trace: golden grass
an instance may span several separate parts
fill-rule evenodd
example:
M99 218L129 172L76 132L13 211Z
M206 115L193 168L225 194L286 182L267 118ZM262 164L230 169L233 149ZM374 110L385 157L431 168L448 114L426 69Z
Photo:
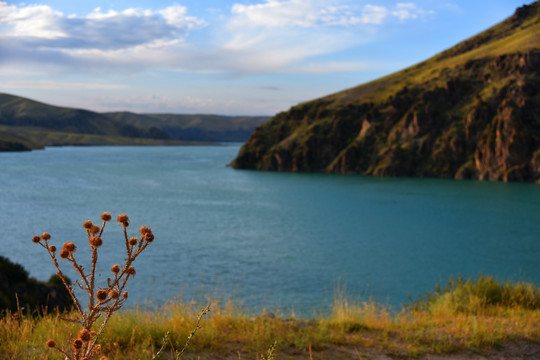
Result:
M267 353L270 346L275 343L278 358L308 358L313 350L319 353L330 352L334 349L349 349L349 359L357 359L360 351L376 352L399 356L417 357L426 354L445 354L457 352L478 352L495 350L510 342L540 343L540 309L520 306L482 305L482 310L458 309L444 296L433 297L422 306L392 313L387 307L371 302L353 302L342 296L336 297L331 314L311 319L300 319L263 313L256 316L250 315L230 302L223 304L212 304L210 313L202 321L202 326L195 336L186 353L185 359L256 359ZM163 359L171 358L171 353L182 348L196 323L198 312L204 306L193 303L172 302L156 310L138 309L124 310L111 319L102 339L102 352L111 359L151 359L162 345L165 334L170 334L163 352ZM9 314L0 320L0 354L7 359L57 359L57 354L45 348L45 341L51 337L67 339L76 335L76 326L61 320L66 314L52 314L34 317Z

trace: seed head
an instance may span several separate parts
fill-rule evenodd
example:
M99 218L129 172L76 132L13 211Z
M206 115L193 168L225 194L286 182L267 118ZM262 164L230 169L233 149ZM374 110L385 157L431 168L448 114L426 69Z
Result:
M103 212L101 215L101 219L106 222L111 220L111 214L108 212Z
M51 235L49 233L45 232L41 235L41 239L45 240L45 241L50 239L51 237Z
M32 240L34 243L39 243L41 240L42 239L38 236L34 236L33 235Z
M100 247L103 243L101 237L97 236L95 236L91 238L90 241L89 240L91 246L96 248Z
M121 214L117 216L117 221L122 224L126 227L129 226L129 219L127 215L125 214Z
M116 264L111 267L111 271L116 274L120 271L120 268L118 264Z
M130 238L129 241L129 245L134 246L137 244L138 240L137 238Z
M51 348L55 348L56 346L56 344L54 340L50 339L46 342L47 347Z
M128 292L126 291L122 294L122 298L125 299L129 298L128 297Z
M127 271L129 275L135 275L136 273L135 268L132 266L130 266Z
M149 232L151 233L147 233L143 235L144 239L149 243L153 241L154 240L154 236L153 233Z
M91 231L94 234L98 234L100 230L100 227L96 225L93 225Z
M112 290L110 293L111 298L114 299L118 299L120 295L118 291L116 290Z
M55 245L51 245L50 244L49 249L51 252L56 252L57 249Z
M84 220L83 226L85 229L90 230L92 228L93 224L91 220L86 220L85 222Z
M76 247L74 243L72 242L68 242L70 243L64 243L63 248L64 249L65 249L69 252L74 252L76 251Z
M73 348L79 350L77 349L81 349L83 345L83 341L80 339L75 339L72 343Z
M78 334L78 338L85 342L89 341L91 337L90 332L90 331L86 329L82 329Z
M143 225L139 230L140 234L143 235L147 233L150 233L151 231L152 230L148 227Z
M103 289L101 289L96 292L96 296L98 300L103 301L107 298L107 291Z
M69 257L70 253L69 251L64 248L60 251L60 253L59 254L61 258L66 259Z

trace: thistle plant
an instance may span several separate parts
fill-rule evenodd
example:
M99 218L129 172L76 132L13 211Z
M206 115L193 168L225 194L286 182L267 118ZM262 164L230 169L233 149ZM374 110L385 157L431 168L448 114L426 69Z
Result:
M59 352L68 360L91 360L100 355L100 347L98 341L113 313L121 308L128 297L128 293L125 289L128 281L136 272L132 265L134 261L147 247L155 239L150 227L143 226L139 229L140 237L129 237L127 230L129 223L129 217L124 214L118 215L117 221L123 228L126 256L124 265L114 264L111 268L111 277L107 278L106 286L97 286L96 281L96 267L98 259L98 250L103 244L102 236L106 225L111 219L111 213L105 212L101 215L102 223L101 227L88 220L84 222L83 226L87 233L88 239L92 254L91 267L88 271L77 261L75 255L77 247L73 242L64 243L62 248L59 252L56 246L50 243L51 235L46 232L39 236L34 236L31 240L46 249L56 269L57 273L73 300L75 309L78 314L77 318L63 320L79 324L81 328L76 337L69 340L70 345L66 347L59 346L55 340L51 339L46 342L47 346ZM59 265L57 257L71 264L80 278L70 285ZM77 286L88 298L88 305L84 309L75 292ZM104 356L100 360L108 360Z

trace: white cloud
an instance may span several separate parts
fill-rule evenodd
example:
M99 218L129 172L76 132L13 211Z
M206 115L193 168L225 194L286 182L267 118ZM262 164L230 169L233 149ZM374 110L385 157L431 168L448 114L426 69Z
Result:
M416 4L412 3L399 3L395 5L395 9L391 12L393 16L398 17L401 21L412 19L416 19L420 17L424 17L434 13L433 11L426 11L418 8Z
M54 10L47 6L41 5L32 5L19 8L14 5L8 5L4 2L0 2L0 24L13 26L12 36L28 36L49 39L53 39L61 37L68 37L67 33L62 28L60 23L63 17L63 13Z
M380 25L389 12L385 7L367 4L362 9L355 7L341 4L336 1L308 0L265 0L265 2L253 5L234 4L231 11L234 17L231 24L235 26L244 28L249 27L289 27L293 26L304 27L313 27L346 26L358 24L373 24Z
M364 6L363 12L360 18L358 19L360 23L366 24L370 24L381 25L383 21L388 15L388 11L385 7L372 5L369 4Z
M14 6L0 1L0 22L7 31L2 31L2 38L16 38L20 41L35 43L37 39L48 39L42 45L50 48L65 49L82 48L119 49L154 42L158 40L181 38L189 30L204 26L204 21L195 17L187 16L187 8L177 5L158 11L130 8L119 12L111 10L104 14L99 7L86 16L65 15L44 5Z
M79 90L83 89L92 90L118 90L126 88L126 85L97 83L81 82L65 82L46 80L8 80L6 81L2 81L1 85L3 89L29 89L52 90Z
M365 64L351 60L324 62L316 57L351 48L373 40L373 36L384 24L397 19L404 21L418 17L423 12L412 3L397 3L393 8L370 4L358 5L354 0L261 0L249 5L235 3L227 16L220 17L221 23L210 24L200 18L190 16L185 6L175 5L158 10L131 8L120 11L96 9L84 16L64 14L45 5L10 5L0 1L0 64L16 69L31 65L61 71L132 73L157 68L172 71L180 71L245 75L265 73L289 73L293 72L314 73L342 71L359 71L368 69ZM189 33L203 28L214 34L214 38L205 43L190 43Z

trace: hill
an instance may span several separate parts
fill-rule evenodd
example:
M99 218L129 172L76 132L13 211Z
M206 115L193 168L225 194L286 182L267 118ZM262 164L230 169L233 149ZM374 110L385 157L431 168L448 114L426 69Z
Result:
M153 132L141 129L129 124L125 124L99 113L86 110L54 106L8 94L0 94L0 150L22 150L54 145L91 145L123 143L122 138L126 143L153 142L148 140L142 142L141 139L162 140L169 139L167 135L158 131Z
M369 83L292 107L289 111L280 113L264 126L258 128L242 148L231 166L240 169L364 174L369 175L464 178L511 181L540 181L540 5L538 1L519 8L511 17L487 30L419 64Z
M262 116L228 116L204 114L138 114L127 112L115 112L113 113L106 113L106 115L127 124L130 124L143 129L148 129L153 126L158 128L175 140L193 141L232 142L244 142L249 138L255 128L267 122L271 118Z
M73 145L170 145L203 144L231 141L245 141L251 134L256 126L260 125L269 119L264 117L232 117L213 115L142 114L124 112L114 113L101 113L85 110L54 106L17 96L0 93L0 151L15 151L37 149L46 146Z

